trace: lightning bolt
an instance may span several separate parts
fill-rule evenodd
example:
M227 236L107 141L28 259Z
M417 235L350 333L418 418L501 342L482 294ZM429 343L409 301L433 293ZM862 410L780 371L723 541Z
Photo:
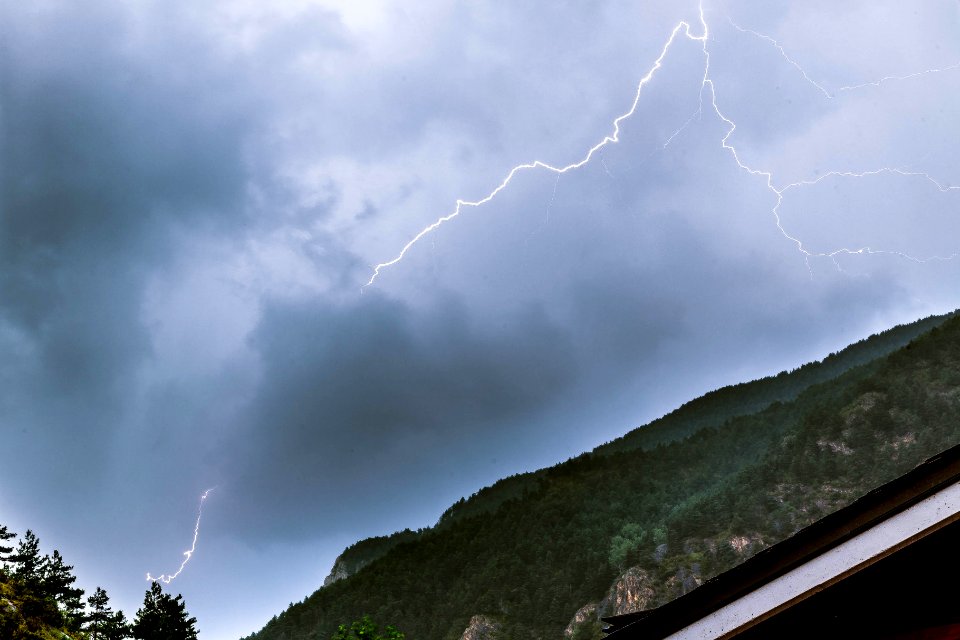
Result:
M836 88L832 93L819 83L812 79L798 62L791 58L783 46L775 39L767 35L739 25L728 17L728 22L736 29L742 33L749 34L774 46L785 60L799 72L805 80L823 94L828 99L836 98L838 94L870 87L878 87L891 81L904 81L932 74L942 73L960 69L960 61L946 67L932 68L901 75L889 75L876 80Z
M811 258L830 258L839 269L836 256L888 254L916 262L926 262L930 260L952 260L960 254L920 258L896 251L874 249L867 247L837 249L831 252L812 252L805 247L802 240L792 235L784 228L780 215L780 209L787 191L816 185L828 178L859 178L886 173L908 177L920 177L930 182L940 191L946 193L960 188L943 185L928 174L887 167L860 172L844 171L830 171L814 180L800 181L777 187L772 171L752 167L745 163L731 140L737 128L736 123L724 114L718 103L716 86L710 75L709 29L701 2L699 6L699 21L702 32L697 36L687 21L681 20L673 29L652 66L639 82L632 103L627 111L613 120L613 131L589 149L580 160L563 166L555 166L538 160L514 166L497 186L485 196L476 200L458 199L453 210L424 228L405 244L393 259L375 265L369 279L361 288L361 292L373 284L384 270L400 262L421 239L460 215L466 207L479 207L493 200L513 179L518 173L539 168L559 175L581 168L592 160L604 147L619 142L620 124L636 112L644 87L652 80L679 36L701 43L704 59L704 70L700 90L700 106L696 113L666 140L661 149L666 149L672 142L691 122L702 117L705 92L709 93L709 103L717 117L728 128L719 143L728 152L741 170L749 174L763 179L766 187L775 196L775 204L771 210L776 226L785 239L793 243L803 256L812 278ZM811 77L797 61L790 57L782 45L770 36L740 26L728 18L731 25L740 32L752 35L773 45L785 60L799 72L806 82L813 86L827 99L834 99L838 93L869 87L877 87L888 82L906 80L926 75L960 69L960 62L948 67L929 69L901 76L889 76L870 82L837 88L833 93ZM601 163L609 176L610 174L601 155Z
M830 258L838 270L842 270L836 258L841 255L891 255L916 263L952 260L960 256L960 252L955 252L946 256L934 255L922 258L899 251L867 247L851 248L840 248L833 251L813 253L807 250L800 239L789 234L782 225L780 209L787 191L795 188L814 186L829 178L862 178L884 174L921 178L930 183L942 193L960 190L960 187L945 185L926 173L887 167L857 172L851 171L829 171L813 180L803 180L787 184L780 188L774 186L772 172L753 169L742 162L736 149L728 143L737 126L722 113L717 105L715 87L705 74L705 84L709 83L713 106L717 116L730 127L721 142L722 146L730 152L738 165L743 171L766 178L766 186L776 197L776 203L772 210L776 225L783 236L794 243L803 255L812 278L810 258ZM832 93L810 77L800 64L790 57L782 45L770 36L740 26L728 17L731 25L740 32L752 35L773 45L785 60L798 71L805 80L829 99L833 99L840 93L870 87L878 87L887 82L908 80L926 75L960 69L960 62L946 67L928 69L900 76L886 76L877 80L838 88ZM709 72L709 54L704 40L704 51ZM701 21L703 16L701 4Z
M628 111L614 119L612 132L588 150L581 160L561 167L554 166L538 160L513 167L499 185L481 199L470 201L457 199L454 210L423 229L410 240L394 259L376 265L370 278L361 290L373 284L379 276L382 270L390 267L401 261L412 247L421 239L446 223L460 215L464 207L479 207L493 200L513 179L520 172L540 168L560 175L579 168L590 162L594 155L608 145L619 141L621 123L633 115L637 108L644 87L649 83L660 68L671 46L681 32L690 39L699 39L691 34L690 25L685 21L681 21L673 29L666 43L650 69L639 81L634 99Z
M154 577L148 572L145 579L152 582L160 581L167 585L180 575L192 557L195 552L199 535L200 523L203 509L203 505L205 501L214 488L212 488L205 491L200 498L191 548L183 553L184 558L176 572L169 575L162 574L158 577Z
M742 27L728 17L729 23L740 32L750 34L773 45L780 53L782 57L802 75L805 80L823 94L827 98L831 98L835 97L825 88L810 77L802 67L802 66L789 56L784 47L780 45L778 41L771 37L753 30Z

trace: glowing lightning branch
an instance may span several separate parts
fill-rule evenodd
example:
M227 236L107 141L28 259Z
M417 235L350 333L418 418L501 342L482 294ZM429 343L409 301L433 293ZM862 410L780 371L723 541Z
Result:
M809 271L811 257L830 258L836 267L840 269L836 257L840 255L892 255L917 263L950 260L960 257L960 251L946 256L936 255L920 258L899 251L881 250L864 247L854 249L842 248L829 252L814 253L807 250L800 239L790 235L782 226L779 211L786 192L791 189L815 185L828 178L861 178L883 174L893 174L906 177L918 177L930 182L942 193L960 190L960 187L944 185L926 173L887 167L862 172L844 171L829 171L813 180L803 180L788 184L778 189L774 186L772 173L751 168L742 162L737 151L728 141L737 126L723 114L717 105L715 86L709 78L709 54L705 39L703 44L707 68L704 83L709 83L714 110L719 118L730 127L721 142L722 146L729 151L740 168L752 174L764 177L768 188L778 199L772 210L777 226L784 237L796 244L798 249L804 256ZM875 81L841 87L833 94L811 78L803 68L789 56L783 47L774 38L740 26L728 18L731 25L741 32L750 34L772 44L786 61L798 70L804 79L829 99L835 98L837 93L869 87L877 87L887 82L906 80L930 74L960 69L960 62L946 67L929 69L901 76L887 76ZM703 16L701 5L701 21Z
M740 32L752 35L771 44L780 52L781 56L801 74L805 80L819 91L826 97L832 99L842 92L852 91L869 87L877 87L892 81L904 81L931 74L942 73L960 69L960 61L945 67L927 69L900 76L892 75L886 76L876 80L857 84L839 87L832 93L810 77L800 64L790 57L784 48L772 37L747 28L742 27L729 18L728 19L731 25Z
M773 38L750 29L744 28L735 23L732 19L727 18L731 25L740 32L750 34L771 44L778 49L783 58L791 65L796 68L807 82L819 90L825 97L830 98L834 97L830 92L821 85L812 79L800 65L788 55L784 48Z
M928 69L901 76L886 76L877 80L850 86L844 86L837 89L837 92L849 91L869 87L878 87L883 84L890 81L903 81L931 74L941 73L960 69L960 61L954 64L946 67Z
M813 257L831 258L839 268L836 259L838 255L890 254L917 262L932 260L952 260L960 255L937 256L921 259L896 251L877 250L865 247L855 249L843 248L827 253L813 253L805 248L803 242L786 231L781 222L780 208L787 190L814 185L829 177L858 178L885 173L911 177L920 177L930 182L942 192L960 190L960 187L945 186L927 174L886 167L866 172L831 171L813 180L796 182L780 187L775 186L773 172L751 167L743 162L738 151L730 142L738 125L723 113L718 104L716 86L710 74L709 30L701 3L699 7L699 20L703 34L693 35L689 22L681 21L675 26L651 68L640 80L632 103L628 111L613 120L613 132L588 150L579 161L560 167L553 166L538 160L513 167L499 184L483 198L472 201L458 199L453 211L424 228L411 239L393 259L376 265L370 278L360 291L374 283L383 270L400 262L417 242L447 222L459 216L465 207L479 207L491 201L522 171L540 168L560 175L585 165L606 146L619 142L620 124L635 113L643 90L660 68L672 45L680 34L690 40L700 42L704 57L704 70L700 90L700 106L695 114L663 143L663 150L693 121L702 116L705 92L709 90L709 103L717 117L726 125L727 129L720 141L722 148L728 151L740 169L749 174L764 179L767 188L777 199L771 211L778 229L785 238L795 244L805 260L812 276L809 259ZM799 72L805 80L828 99L834 99L837 93L873 86L896 80L905 80L925 75L960 69L960 62L948 67L926 70L902 76L888 76L872 82L842 87L832 93L810 77L800 64L793 60L775 39L755 31L741 27L730 20L731 25L741 32L750 34L773 45L785 60ZM601 156L603 167L609 173Z
M589 149L586 154L580 161L561 167L556 167L538 160L513 167L499 185L483 198L473 201L457 200L454 210L423 229L404 246L396 257L389 261L376 265L370 278L362 288L372 285L383 270L401 261L407 253L418 241L444 224L460 215L464 207L478 207L489 202L506 187L519 172L537 168L545 169L559 175L586 165L596 153L608 145L619 141L621 122L633 115L637 108L643 88L649 83L660 68L671 46L681 32L690 39L700 39L691 35L690 26L685 20L676 25L650 70L641 78L633 101L628 111L613 120L613 133L604 137L601 141Z
M199 534L200 522L202 515L203 505L208 496L214 489L212 488L207 490L201 495L200 499L191 548L183 553L184 557L183 561L175 573L168 575L161 575L155 578L148 572L146 575L146 580L154 582L159 581L168 584L180 575L195 552Z

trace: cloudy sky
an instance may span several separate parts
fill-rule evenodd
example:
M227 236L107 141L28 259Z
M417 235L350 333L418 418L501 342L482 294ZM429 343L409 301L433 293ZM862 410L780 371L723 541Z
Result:
M549 465L606 441L712 388L796 366L891 325L960 306L960 195L960 8L956 2L704 2L707 39L694 1L601 0L590 2L213 1L35 1L0 5L0 522L37 531L46 550L61 549L88 590L102 584L130 616L142 601L146 573L171 573L190 544L198 498L210 486L196 553L171 588L183 594L205 640L236 639L318 587L340 549L359 538L432 524L448 504L505 475ZM616 138L576 171L522 170L488 204L471 207L423 237L365 288L375 265L392 261L425 226L496 189L514 166L539 160L559 168L582 161L627 113ZM658 66L654 65L679 22L685 21Z

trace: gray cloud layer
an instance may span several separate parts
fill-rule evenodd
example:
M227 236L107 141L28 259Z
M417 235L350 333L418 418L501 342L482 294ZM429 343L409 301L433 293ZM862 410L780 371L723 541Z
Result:
M760 177L741 171L720 142L728 130L701 93L704 59L699 43L679 39L622 129L622 139L576 173L521 173L496 200L441 227L360 295L370 265L390 258L423 226L449 211L457 198L482 198L520 161L567 164L610 131L678 19L697 20L696 7L619 2L525 5L295 3L270 7L240 1L214 4L32 3L0 7L0 398L0 432L9 455L0 471L0 521L37 528L77 564L81 578L106 585L129 614L136 610L144 572L178 559L200 491L214 484L199 553L179 583L208 637L227 638L246 632L318 584L334 555L356 537L430 523L449 502L501 476L551 463L607 440L709 388L793 366L896 322L955 307L958 261L914 262L892 253L805 259L775 225L775 195ZM926 174L946 187L957 177L955 104L960 73L946 71L825 97L769 42L734 28L725 18L775 37L815 80L832 89L960 61L957 7L946 3L917 11L869 3L794 7L731 3L707 7L717 100L739 127L730 139L747 165L772 171L776 187L835 171L892 168ZM956 252L958 193L919 177L888 173L866 178L834 177L788 191L779 211L784 229L817 253L865 246L924 257ZM234 606L251 574L268 593L237 620Z

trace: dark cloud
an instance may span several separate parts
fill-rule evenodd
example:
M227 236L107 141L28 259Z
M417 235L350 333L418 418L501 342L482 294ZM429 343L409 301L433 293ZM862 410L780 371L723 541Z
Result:
M4 392L20 424L29 429L31 443L60 442L48 455L56 459L83 455L97 472L103 472L111 438L123 427L122 415L136 391L139 369L152 353L150 332L140 317L145 286L152 273L168 264L181 233L235 233L245 225L244 188L248 178L243 144L252 124L228 85L211 85L211 78L175 58L151 59L128 45L131 14L106 11L98 2L87 7L67 9L61 14L24 15L4 9L0 36L3 40L0 133L0 317L19 346L11 354L21 373ZM75 471L71 464L53 465L48 481L58 483Z
M434 472L438 455L464 456L450 446L478 431L491 438L505 438L508 425L537 410L567 390L579 374L568 335L534 306L503 320L509 328L505 333L477 325L452 297L444 297L427 309L417 310L372 291L353 304L340 305L322 301L269 303L252 341L263 362L263 382L254 401L249 428L235 444L243 456L227 455L229 467L240 472L233 491L255 511L248 516L256 527L273 527L282 520L284 535L304 535L320 525L344 520L358 501L378 500L376 487L393 482L416 484ZM425 446L411 454L405 444L413 440ZM313 507L308 515L294 508L308 501Z
M0 468L0 506L29 526L64 532L65 555L89 560L81 574L124 586L121 605L134 612L143 571L180 556L199 492L216 483L198 555L180 584L212 638L237 637L317 585L333 557L353 538L431 522L449 502L501 476L565 459L716 386L797 365L886 326L954 306L958 262L915 263L895 257L805 258L777 227L766 179L741 170L721 142L729 131L702 90L702 44L678 39L620 135L588 165L559 177L546 171L523 172L489 204L464 213L423 240L360 295L373 263L392 258L407 240L462 198L483 198L518 161L575 162L610 130L681 16L696 25L695 4L610 2L528 3L523 6L335 3L315 7L250 3L8 3L0 6L0 421L4 445L17 453ZM734 2L707 7L718 102L739 127L729 139L745 164L773 169L776 185L833 170L900 166L929 172L947 185L956 171L956 75L944 73L828 101L767 41L733 29L724 15L773 36L818 79L832 87L954 63L960 52L948 33L955 7L874 10L871 4L766 7ZM884 175L873 181L838 181L790 192L779 210L783 224L820 252L851 242L899 245L921 255L953 252L955 191L938 192L929 181ZM252 572L265 588L254 604L243 589ZM240 621L237 601L252 611Z

